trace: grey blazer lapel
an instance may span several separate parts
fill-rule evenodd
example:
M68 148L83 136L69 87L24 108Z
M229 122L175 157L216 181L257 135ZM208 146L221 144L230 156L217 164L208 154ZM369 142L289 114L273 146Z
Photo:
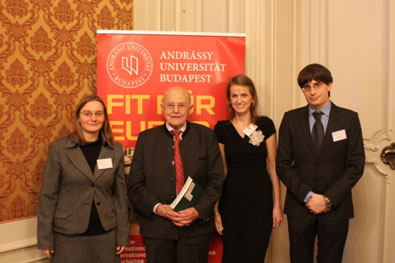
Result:
M114 148L111 148L113 147L107 145L103 145L100 152L98 159L100 160L101 159L111 158L112 164L114 167ZM94 176L96 180L102 175L103 175L106 170L107 169L98 169L97 163L95 169L94 174Z
M70 160L76 168L93 181L94 181L94 178L91 170L88 163L81 150L79 147L75 147L67 149L68 152L67 155Z

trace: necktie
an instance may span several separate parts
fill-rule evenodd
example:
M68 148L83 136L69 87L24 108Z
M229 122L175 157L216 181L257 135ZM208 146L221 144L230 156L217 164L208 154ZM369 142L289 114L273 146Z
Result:
M324 129L323 125L321 121L321 117L323 113L320 111L316 111L312 113L315 119L315 123L312 130L312 137L316 150L316 152L318 152L322 143L324 136Z
M173 134L174 138L174 158L176 174L176 186L177 192L178 194L181 190L184 184L184 177L183 166L179 148L180 135L181 131L176 130L172 130L171 133Z

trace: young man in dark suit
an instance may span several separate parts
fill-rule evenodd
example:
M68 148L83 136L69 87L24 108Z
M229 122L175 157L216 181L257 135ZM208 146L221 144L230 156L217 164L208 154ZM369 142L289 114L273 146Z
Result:
M209 243L210 234L214 232L213 209L215 202L219 199L224 179L222 160L214 132L210 129L204 126L188 122L187 118L193 107L190 94L184 88L176 87L167 90L164 94L161 106L166 121L164 125L141 132L137 140L128 181L128 196L140 213L140 231L144 238L148 263L206 263ZM192 207L176 212L170 206L179 191L179 175L183 176L181 183L185 181L189 176L205 190L197 203Z
M318 252L317 259L318 263L337 263L341 262L349 225L349 219L354 217L351 190L363 174L365 158L361 128L357 113L337 106L329 100L333 81L330 71L320 64L309 64L299 73L298 83L304 95L308 105L285 113L279 131L279 143L277 155L277 171L278 175L287 188L287 192L284 211L287 215L289 231L291 263L313 263L315 237L318 237Z

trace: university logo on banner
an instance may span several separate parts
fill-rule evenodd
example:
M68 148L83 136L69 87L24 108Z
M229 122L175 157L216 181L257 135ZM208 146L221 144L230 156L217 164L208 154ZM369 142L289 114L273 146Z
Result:
M148 50L143 46L134 42L127 42L123 43L120 43L111 50L107 58L106 66L108 75L115 85L125 88L136 88L141 86L149 80L153 70L153 60Z
M223 120L228 118L226 106L226 82L229 77L238 74L244 73L245 55L245 34L167 33L163 32L121 31L111 31L99 30L97 37L97 93L105 102L115 139L123 145L125 154L125 165L127 174L138 134L142 131L163 124L164 119L161 107L162 95L167 89L176 86L181 86L190 92L194 108L188 120L213 128L218 120ZM126 251L122 256L122 263L136 263L145 262L145 254L143 240L138 231L138 221L132 214L131 241ZM209 263L216 263L221 261L222 249L222 240L217 236L213 236L210 244L209 257Z

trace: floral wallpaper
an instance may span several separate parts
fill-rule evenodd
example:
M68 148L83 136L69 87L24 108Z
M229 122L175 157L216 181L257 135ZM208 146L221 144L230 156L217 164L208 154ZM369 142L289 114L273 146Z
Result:
M45 162L50 143L55 139L70 133L73 128L73 114L76 104L84 95L96 92L96 29L114 29L131 30L133 26L133 0L0 0L0 171L0 222L25 218L35 216Z

